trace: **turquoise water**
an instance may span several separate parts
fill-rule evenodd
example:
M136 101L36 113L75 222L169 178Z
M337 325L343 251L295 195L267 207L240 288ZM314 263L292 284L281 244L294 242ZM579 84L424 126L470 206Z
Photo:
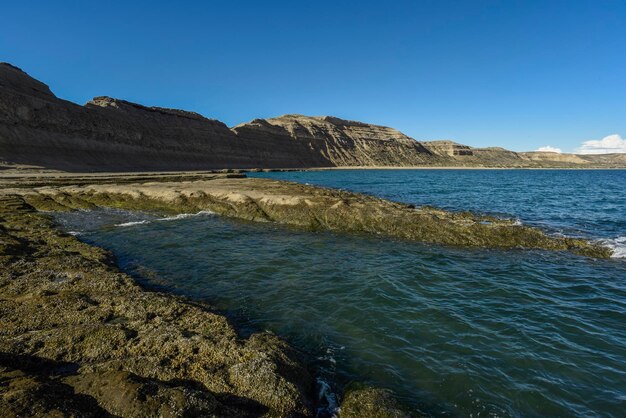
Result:
M86 241L112 250L123 268L147 286L208 301L231 317L244 333L256 330L272 330L309 354L316 374L334 390L353 380L393 389L407 404L436 416L623 416L626 409L626 259L595 260L566 253L538 251L506 251L451 248L371 237L299 232L277 226L230 221L206 214L164 220L148 214L106 210L57 215L60 223ZM539 225L554 233L602 239L622 250L626 233L626 172L622 171L394 170L269 173L264 176L348 189L418 204L430 204L451 209L469 209L516 218L525 223Z

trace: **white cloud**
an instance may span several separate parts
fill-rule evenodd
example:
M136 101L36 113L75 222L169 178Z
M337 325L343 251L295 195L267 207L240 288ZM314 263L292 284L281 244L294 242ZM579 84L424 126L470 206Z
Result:
M556 148L548 145L548 146L541 147L536 150L538 152L545 152L562 153L562 151L560 148Z
M579 154L596 154L619 153L626 153L626 139L621 138L621 136L617 134L613 134L605 137L600 140L592 140L584 142L575 152Z

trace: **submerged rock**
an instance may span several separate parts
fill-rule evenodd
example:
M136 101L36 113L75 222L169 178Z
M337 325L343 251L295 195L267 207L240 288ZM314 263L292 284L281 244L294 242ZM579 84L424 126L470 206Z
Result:
M392 418L406 418L422 416L421 414L415 413L411 413L396 400L391 391L383 389L367 387L348 388L345 394L338 413L339 418L352 418L369 417Z

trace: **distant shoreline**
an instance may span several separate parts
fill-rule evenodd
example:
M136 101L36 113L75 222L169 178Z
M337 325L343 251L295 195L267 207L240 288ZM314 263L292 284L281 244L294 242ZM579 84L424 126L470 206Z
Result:
M142 177L174 177L184 175L200 175L221 173L235 175L249 173L280 172L298 172L348 170L473 170L600 170L626 170L626 167L478 167L456 166L342 166L338 167L316 167L294 168L229 168L200 170L162 171L93 171L89 172L57 171L36 167L24 168L20 167L0 168L0 178L10 179L19 178L59 178L68 177L101 178L105 176L117 177L121 176Z
M273 170L273 169L261 171L311 171L334 170L454 170L537 170L626 170L626 167L478 167L440 166L410 166L406 167L400 166L345 166L343 167L328 167L316 168Z

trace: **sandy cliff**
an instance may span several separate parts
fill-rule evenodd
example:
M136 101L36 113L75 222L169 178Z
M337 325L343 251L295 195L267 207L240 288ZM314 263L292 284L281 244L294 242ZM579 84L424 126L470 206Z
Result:
M315 166L331 165L324 158L310 153L303 145L291 139L273 138L269 140L248 141L238 135L221 122L203 117L195 113L178 110L144 106L108 97L98 97L82 106L57 98L46 85L35 80L19 69L7 64L0 64L0 160L12 163L34 165L63 170L115 171L122 170L196 170L209 168Z
M266 119L257 119L237 126L232 129L239 135L254 141L269 137L290 139L307 145L311 153L322 156L333 166L411 166L437 163L445 161L428 150L419 142L392 128L353 121L328 116L316 117L297 115L284 115L276 118Z
M11 163L41 166L48 168L74 171L165 170L196 170L217 168L328 167L342 165L413 165L427 163L432 157L431 153L416 141L390 128L326 117L319 118L290 115L267 120L256 120L230 129L222 122L204 117L196 113L179 110L145 106L109 97L97 97L82 106L57 98L46 85L34 79L18 68L7 64L0 64L0 160Z
M449 141L420 142L392 128L326 116L285 115L268 119L256 119L231 128L219 121L188 111L146 106L104 96L95 98L82 106L57 98L46 85L11 64L0 63L0 163L35 166L68 171L133 171L200 170L223 168L289 168L367 166L552 167L626 167L626 157L620 154L596 156L583 156L549 153L518 153L499 148L474 148Z

